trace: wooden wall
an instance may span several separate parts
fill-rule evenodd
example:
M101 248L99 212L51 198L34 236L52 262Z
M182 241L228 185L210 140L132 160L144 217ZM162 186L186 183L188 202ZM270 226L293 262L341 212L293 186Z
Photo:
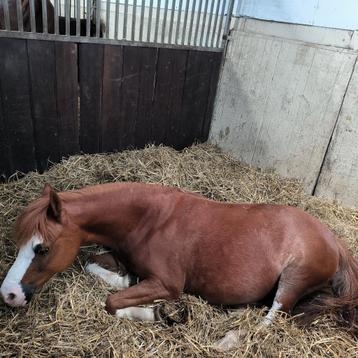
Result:
M151 48L113 45L68 43L62 42L0 38L0 176L5 178L17 171L26 172L36 169L44 171L50 162L57 162L64 156L80 152L91 153L122 150L126 148L140 148L149 143L164 144L180 149L197 141L207 140L222 53L181 49Z

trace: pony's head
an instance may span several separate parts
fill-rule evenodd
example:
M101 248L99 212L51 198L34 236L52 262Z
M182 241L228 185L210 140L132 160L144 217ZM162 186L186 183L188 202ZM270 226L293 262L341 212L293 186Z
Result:
M14 238L19 249L17 257L4 280L0 288L0 292L5 302L11 306L25 306L30 300L35 290L41 287L56 273L64 270L73 263L78 253L80 246L80 241L78 231L74 224L70 222L62 201L59 195L54 191L50 185L46 184L44 188L42 197L31 203L23 212L18 219L14 231Z

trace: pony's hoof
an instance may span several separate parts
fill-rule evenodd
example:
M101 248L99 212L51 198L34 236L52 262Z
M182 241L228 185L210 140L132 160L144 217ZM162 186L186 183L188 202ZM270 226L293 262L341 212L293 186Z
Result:
M114 315L116 314L116 310L117 310L113 301L112 295L109 295L106 300L105 307L105 309L109 314Z
M240 345L241 339L242 337L246 335L246 332L239 330L232 330L228 332L227 332L225 336L221 339L215 343L213 347L218 351L223 352L231 350L238 347Z

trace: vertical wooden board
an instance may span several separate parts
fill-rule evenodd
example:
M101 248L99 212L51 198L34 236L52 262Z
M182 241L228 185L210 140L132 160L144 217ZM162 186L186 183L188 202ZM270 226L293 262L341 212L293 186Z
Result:
M47 170L48 165L48 161L57 162L60 158L59 138L57 112L56 97L56 72L55 49L54 42L35 40L28 40L28 49L30 76L31 99L32 105L32 112L34 127L36 158L39 171Z
M4 125L11 153L11 170L14 171L18 170L24 172L36 169L36 165L34 149L33 128L31 116L30 94L30 90L26 40L0 38L0 71L1 93Z
M157 75L154 95L154 99L152 115L152 140L156 143L161 143L176 146L181 130L181 112L186 65L188 51L184 50L165 49L159 49L157 68Z
M120 115L119 117L121 130L120 135L121 147L126 148L134 146L135 140L134 140L136 124L138 113L139 86L140 82L140 67L141 63L140 56L140 48L132 46L128 46L123 48L123 68L122 91L122 97Z
M171 50L170 57L171 55L171 74L170 78L172 83L170 90L166 95L169 96L170 112L167 119L165 144L173 147L177 149L181 149L181 136L183 125L182 109L184 88L187 62L189 51L185 50Z
M189 51L184 89L184 93L182 113L183 118L181 134L179 145L182 148L190 145L196 140L201 139L202 134L202 130L208 104L210 89L212 61L212 55L210 52L200 51Z
M80 95L80 144L82 152L91 153L95 153L101 151L101 114L102 92L103 62L103 45L97 44L79 44L79 51Z
M77 61L78 59L77 44L73 43L59 42L55 42L56 66L56 86L57 108L59 143L59 152L61 156L67 156L79 152L79 118L78 95L78 68Z
M173 84L171 78L172 73L171 69L173 60L173 54L171 49L160 48L158 53L156 78L153 105L151 117L151 135L153 143L157 144L161 144L165 143L169 116L170 116L170 89Z
M1 85L1 78L0 80L0 181L2 181L8 177L11 173L11 153L7 135L5 127L5 121L2 103L1 92L2 94Z
M104 50L103 88L102 109L102 151L112 151L119 150L121 146L120 138L121 138L120 118L122 83L123 51L123 47L119 46L105 45Z
M152 116L151 116L156 72L156 64L158 52L159 50L155 48L141 48L140 55L140 72L139 89L137 109L137 118L135 128L134 143L135 147L140 148L144 147L147 144L152 141L151 132Z
M211 58L211 67L212 67L211 71L210 88L209 92L208 103L203 124L201 136L201 141L205 141L208 139L210 128L213 112L214 105L217 89L219 78L223 53L221 52L213 52Z

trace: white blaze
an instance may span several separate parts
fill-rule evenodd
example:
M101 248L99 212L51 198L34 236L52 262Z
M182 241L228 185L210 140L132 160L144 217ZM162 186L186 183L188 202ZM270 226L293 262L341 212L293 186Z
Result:
M20 248L16 259L14 263L8 272L0 288L0 292L5 302L13 306L22 306L26 304L26 300L24 292L22 290L20 283L35 256L34 249L35 246L43 243L43 238L38 235L34 235L28 242ZM11 300L9 295L15 295Z

